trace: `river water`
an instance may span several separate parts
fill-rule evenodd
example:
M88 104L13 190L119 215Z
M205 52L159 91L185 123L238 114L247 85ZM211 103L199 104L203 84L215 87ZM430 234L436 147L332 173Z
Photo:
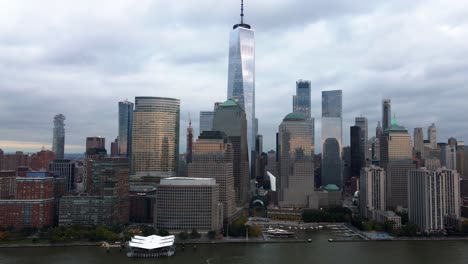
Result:
M130 259L117 249L111 249L110 253L99 247L32 248L0 249L0 264L57 264L61 263L74 264L95 264L154 263L177 264L193 263L216 264L220 263L227 264L233 263L246 264L251 264L255 263L262 264L284 263L288 264L305 263L313 263L380 264L430 264L434 263L451 264L468 264L468 241L434 241L362 242L327 242L329 235L321 233L311 235L312 243L259 243L198 245L196 250L188 246L184 250L178 249L175 256L169 258L149 259Z

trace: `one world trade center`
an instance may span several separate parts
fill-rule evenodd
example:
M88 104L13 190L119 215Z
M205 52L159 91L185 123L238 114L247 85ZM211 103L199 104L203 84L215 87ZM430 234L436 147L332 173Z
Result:
M234 25L230 35L229 54L228 79L228 88L227 99L232 99L238 103L245 111L247 119L247 137L249 153L249 160L253 159L252 153L255 149L255 141L257 132L255 117L255 53L254 30L252 30L250 25L244 23L243 18L243 0L241 6L241 23Z

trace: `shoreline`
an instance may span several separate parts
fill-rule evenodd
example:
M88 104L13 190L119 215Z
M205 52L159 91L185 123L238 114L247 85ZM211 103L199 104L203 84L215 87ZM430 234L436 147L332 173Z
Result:
M187 245L185 246L198 245L223 244L276 244L283 243L287 244L296 243L310 243L315 240L310 241L306 239L286 240L253 240L231 239L229 240L198 241L179 242L175 243L178 246ZM0 249L9 248L29 248L52 247L76 247L95 246L100 247L101 243L99 242L71 242L69 243L31 243L17 244L13 243L9 244L0 244ZM335 239L329 243L333 243L354 242L352 243L361 242L397 242L420 241L434 241L432 242L441 241L468 241L468 237L460 237L438 238L427 238L420 237L416 238L406 238L384 239L349 240L343 239Z

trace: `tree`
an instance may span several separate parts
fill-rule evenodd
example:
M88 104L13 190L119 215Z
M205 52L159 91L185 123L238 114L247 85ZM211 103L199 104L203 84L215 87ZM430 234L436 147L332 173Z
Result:
M159 235L162 236L167 236L171 234L167 231L168 230L163 229L159 229L158 232Z
M249 236L256 237L260 236L262 232L262 230L260 226L258 225L254 225L256 226L249 226Z
M393 233L394 226L395 222L393 221L385 221L383 224L383 230L388 233Z
M229 225L229 235L234 237L243 236L245 235L246 228L245 225L247 223L248 219L245 217L241 217L231 222L233 223Z
M187 232L185 231L183 231L178 234L179 239L183 240L187 240L189 236Z
M207 233L207 237L212 240L213 239L215 239L218 233L217 231L210 231Z
M461 232L466 235L468 235L468 220L466 220L462 222L461 228Z
M193 228L190 234L190 238L193 239L197 239L201 237L201 236L195 228Z
M145 236L149 236L155 234L156 234L156 230L151 226L145 225L144 227L143 225L141 232L142 230L142 235Z

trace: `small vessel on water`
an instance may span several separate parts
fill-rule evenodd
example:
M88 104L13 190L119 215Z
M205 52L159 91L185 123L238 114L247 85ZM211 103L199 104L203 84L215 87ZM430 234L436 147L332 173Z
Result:
M295 234L292 232L277 228L273 229L274 228L271 228L266 231L266 236L271 237L289 237L293 235Z
M143 236L136 236L132 237L130 241L127 242L127 257L148 258L162 257L167 256L167 257L175 255L175 244L174 246L175 239L175 235L163 236L152 235L147 237Z

